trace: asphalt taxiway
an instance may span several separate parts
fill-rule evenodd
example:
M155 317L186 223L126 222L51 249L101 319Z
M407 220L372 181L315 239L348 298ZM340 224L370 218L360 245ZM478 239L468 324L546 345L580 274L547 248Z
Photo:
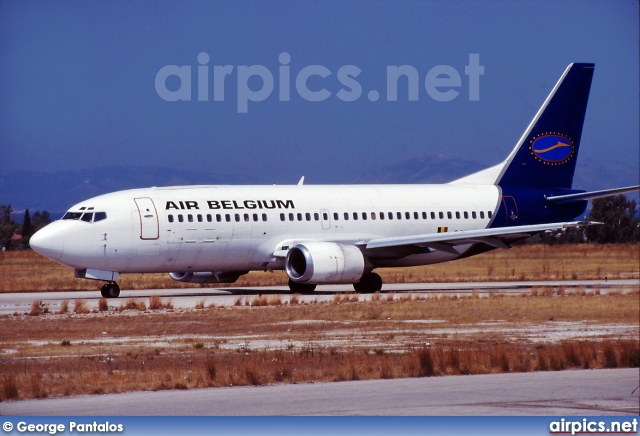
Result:
M0 403L0 415L121 415L214 415L218 416L257 415L451 415L639 415L639 368L521 373L344 382L201 389L182 391L137 392L131 393L32 400Z
M464 294L476 291L481 295L491 292L506 293L529 293L533 287L564 287L567 292L580 287L592 292L596 287L600 293L605 293L609 290L637 290L640 286L638 279L623 279L619 280L589 280L485 282L384 284L382 293L397 292L454 293ZM284 300L293 293L285 286L270 286L266 287L241 287L162 289L136 290L122 290L119 298L109 300L109 304L116 306L128 298L144 299L154 296L170 299L175 309L186 309L193 308L198 304L222 306L232 306L239 297L252 297L258 295L282 295ZM55 291L47 292L0 293L0 315L7 315L28 313L34 301L40 301L49 306L49 310L56 312L64 300L72 301L78 299L85 300L90 310L97 309L100 298L99 286L93 290L59 292ZM330 301L336 293L353 292L352 285L320 285L313 294L300 296L300 301ZM363 299L372 297L366 294L359 297Z

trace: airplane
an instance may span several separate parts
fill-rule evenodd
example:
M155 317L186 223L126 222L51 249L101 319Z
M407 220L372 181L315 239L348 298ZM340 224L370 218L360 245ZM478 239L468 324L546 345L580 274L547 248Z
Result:
M31 247L40 254L75 269L75 277L103 281L102 297L115 298L121 293L117 280L122 273L168 273L173 280L191 283L232 283L250 271L284 270L288 276L290 291L298 293L312 293L318 284L352 284L356 292L369 293L382 289L382 279L373 271L377 268L425 265L465 258L499 248L510 248L511 244L538 233L596 224L573 219L584 213L588 200L638 190L636 186L588 192L571 188L594 68L593 63L573 63L568 66L507 158L500 164L445 184L383 185L305 185L303 177L297 185L155 187L114 192L83 201L70 208L63 217L40 230L30 240Z

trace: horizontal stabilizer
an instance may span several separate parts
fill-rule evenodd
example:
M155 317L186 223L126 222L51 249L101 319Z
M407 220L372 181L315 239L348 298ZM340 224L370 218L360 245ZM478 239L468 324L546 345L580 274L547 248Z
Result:
M546 197L546 200L553 203L561 204L565 204L580 201L588 200L626 193L640 190L640 186L630 186L632 187L627 187L604 190L562 195Z

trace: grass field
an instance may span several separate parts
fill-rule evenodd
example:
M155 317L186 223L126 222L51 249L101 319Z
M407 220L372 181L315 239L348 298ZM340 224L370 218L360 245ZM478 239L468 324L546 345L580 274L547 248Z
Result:
M159 297L105 303L92 313L76 309L77 303L55 313L32 309L32 315L0 316L0 400L152 390L408 377L595 368L638 367L640 356L638 325L640 291L636 290L623 293L612 291L601 295L596 292L546 293L460 297L442 294L377 294L367 300L339 294L325 303L300 303L297 298L253 296L232 307L210 307L177 311Z
M521 245L508 250L497 250L477 256L452 262L420 267L375 270L382 276L384 283L538 280L555 280L640 278L640 252L638 244L613 245L581 244L556 246L538 245ZM75 279L73 269L58 264L30 251L4 253L0 260L0 292L15 292L99 289L101 282ZM121 289L155 289L201 287L219 285L195 285L173 281L167 274L123 274L120 280ZM233 286L283 286L287 284L287 275L280 270L273 273L253 272L240 278Z
M287 295L239 296L232 307L205 307L204 302L189 310L174 310L170 301L159 298L100 300L96 310L89 310L85 301L77 299L50 310L47 304L34 300L30 313L0 316L0 401L20 399L132 391L407 377L625 367L640 366L640 286L600 293L600 289L539 287L523 294L433 293L377 293L372 295L340 294L324 300ZM381 271L384 281L390 282L639 278L638 245L581 245L577 246L520 246L450 263L425 267ZM2 291L70 290L98 288L99 282L73 279L73 271L30 252L6 253L0 263ZM164 274L133 275L123 275L121 283L124 289L191 287L171 280ZM237 286L285 285L285 274L252 273L238 281Z

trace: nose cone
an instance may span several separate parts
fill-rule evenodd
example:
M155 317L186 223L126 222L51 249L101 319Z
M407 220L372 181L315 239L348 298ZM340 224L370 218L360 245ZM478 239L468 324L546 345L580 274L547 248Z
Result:
M30 239L30 246L38 253L55 261L59 260L62 256L64 248L64 232L58 222L55 222L48 225L34 234Z

